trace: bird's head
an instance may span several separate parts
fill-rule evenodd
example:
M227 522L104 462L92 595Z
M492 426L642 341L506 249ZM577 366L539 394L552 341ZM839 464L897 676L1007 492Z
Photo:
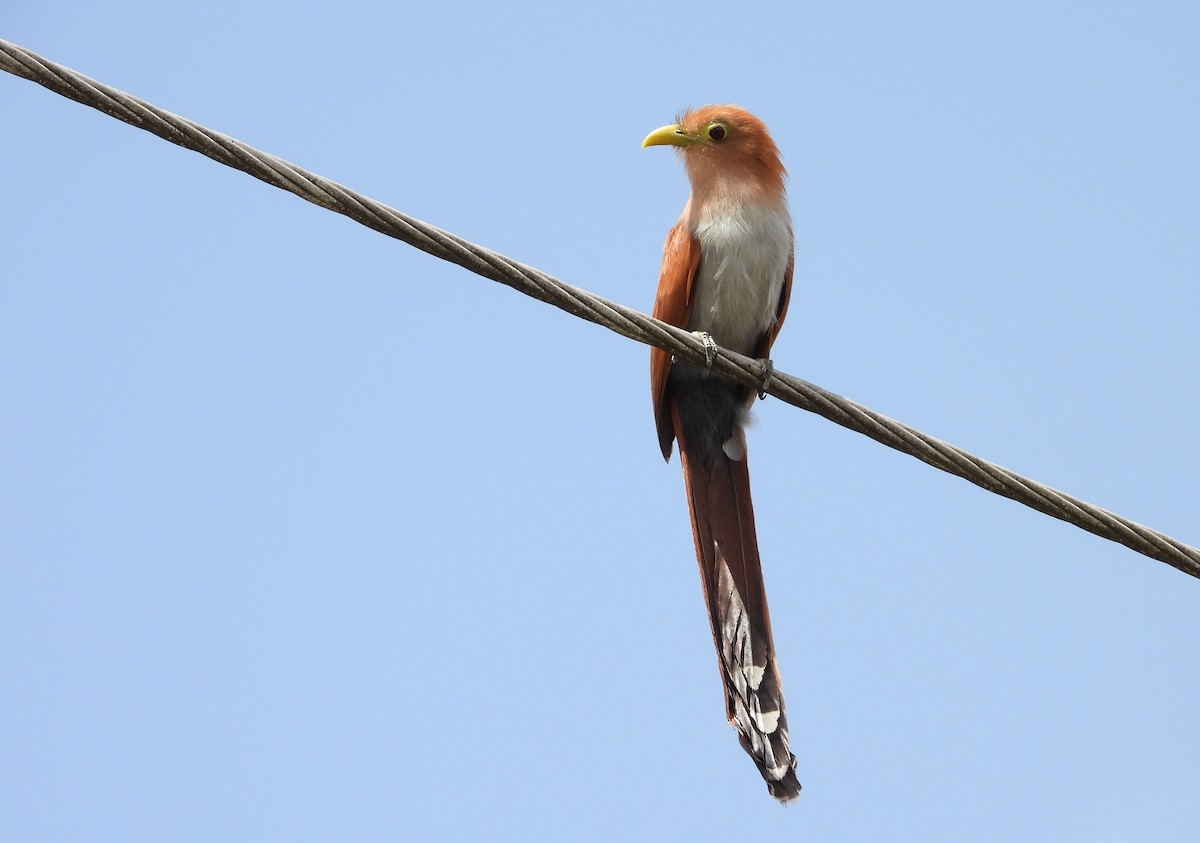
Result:
M695 194L702 194L696 198L749 191L760 194L763 199L783 200L785 171L776 145L763 122L742 108L731 105L709 105L682 113L675 123L655 130L644 139L642 147L665 145L676 147L683 161Z

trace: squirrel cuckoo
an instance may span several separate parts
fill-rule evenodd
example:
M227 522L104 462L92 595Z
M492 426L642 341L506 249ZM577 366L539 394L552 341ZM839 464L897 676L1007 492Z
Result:
M673 440L678 442L701 578L725 692L727 717L776 799L787 802L797 797L801 788L795 774L761 568L749 484L744 429L755 391L652 347L651 382L655 420L662 453L669 461ZM681 114L676 123L650 132L642 146L676 146L692 188L680 218L667 237L653 314L656 318L699 334L710 349L716 344L742 354L763 359L767 377L770 371L769 352L783 321L789 301L793 270L793 236L784 187L785 172L778 149L761 120L735 105L710 105Z

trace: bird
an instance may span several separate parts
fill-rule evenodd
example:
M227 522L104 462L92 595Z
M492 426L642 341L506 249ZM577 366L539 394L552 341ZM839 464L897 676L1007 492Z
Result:
M663 457L668 461L677 441L703 590L724 687L727 718L766 782L769 793L785 805L798 797L801 787L796 776L759 555L748 472L745 429L756 391L714 373L708 367L677 359L661 348L652 347L650 365L654 417ZM743 108L731 105L709 105L680 113L675 122L650 132L641 146L674 146L689 179L691 194L666 240L653 313L660 320L695 333L705 344L709 366L717 346L763 360L764 392L772 370L769 353L787 313L794 266L794 239L785 190L786 174L779 150L763 122Z

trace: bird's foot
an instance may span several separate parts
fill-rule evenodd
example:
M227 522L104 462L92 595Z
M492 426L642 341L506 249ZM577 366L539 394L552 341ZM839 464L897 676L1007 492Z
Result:
M696 331L692 334L697 337L703 344L705 353L706 367L711 368L718 346L710 334L704 331Z
M773 375L774 369L772 360L768 358L761 359L763 378L758 393L758 398L761 400L765 398Z

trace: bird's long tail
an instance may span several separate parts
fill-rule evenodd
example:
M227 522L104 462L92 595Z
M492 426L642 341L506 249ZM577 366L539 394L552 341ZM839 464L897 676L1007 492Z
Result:
M689 440L688 425L681 424L677 405L673 413L703 587L726 695L727 718L738 732L741 744L754 761L773 796L784 803L797 797L801 788L794 771L795 757L791 752L782 688L776 663L756 535L743 431L735 421L726 444ZM692 430L692 440L709 438Z

